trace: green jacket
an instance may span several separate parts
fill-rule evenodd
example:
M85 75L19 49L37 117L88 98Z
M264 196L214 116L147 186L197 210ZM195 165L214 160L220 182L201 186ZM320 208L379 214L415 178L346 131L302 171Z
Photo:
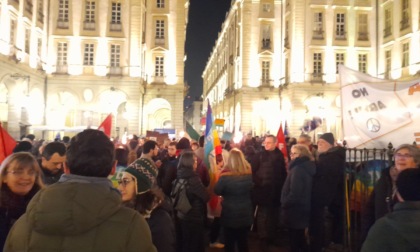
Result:
M367 238L362 247L362 252L407 252L416 252L420 251L420 201L404 201L406 202L397 203L394 207L394 211L383 217L377 220L370 230Z
M156 250L152 243L151 235L148 225L143 217L135 211L121 206L121 196L116 190L101 183L92 183L88 181L83 182L83 176L69 175L79 177L79 181L66 181L57 183L45 188L35 195L29 204L26 213L15 223L8 236L5 246L3 251L28 251L51 252L55 251L82 252L119 252L155 252ZM103 178L87 178L87 180L100 180Z

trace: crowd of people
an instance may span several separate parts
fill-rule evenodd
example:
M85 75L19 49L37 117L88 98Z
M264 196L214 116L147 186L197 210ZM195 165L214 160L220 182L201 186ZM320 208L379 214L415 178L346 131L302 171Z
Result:
M292 252L323 251L330 243L343 245L345 237L345 148L337 144L332 133L322 134L315 145L307 134L288 141L288 157L278 149L277 137L270 135L259 138L248 136L239 144L222 141L223 151L204 157L204 136L196 142L184 137L177 141L167 139L162 143L134 136L127 144L114 143L101 131L88 129L71 138L59 139L53 142L35 141L33 134L26 136L16 147L13 153L0 164L0 246L5 251L118 251L204 252L207 247L242 252L249 251L249 231L257 232L259 252L269 251L270 246L287 245ZM395 165L384 170L366 206L362 221L362 251L419 251L420 218L420 149L412 145L404 144L394 150ZM332 217L332 229L325 230L325 213Z

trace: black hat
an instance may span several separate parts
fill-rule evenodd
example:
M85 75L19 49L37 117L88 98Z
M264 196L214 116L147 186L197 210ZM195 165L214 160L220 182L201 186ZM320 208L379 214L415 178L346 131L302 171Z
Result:
M406 201L420 201L420 169L418 168L410 168L400 172L397 178L396 185L398 191L402 198Z
M321 138L319 139L322 139L326 141L332 145L334 145L335 142L334 137L332 133L328 132L329 133L325 133L319 137Z
M178 142L176 145L176 148L179 150L187 149L191 149L190 142L188 138L184 137L182 137Z
M13 150L13 153L22 152L30 152L32 148L32 144L30 142L26 141L22 141L18 143Z

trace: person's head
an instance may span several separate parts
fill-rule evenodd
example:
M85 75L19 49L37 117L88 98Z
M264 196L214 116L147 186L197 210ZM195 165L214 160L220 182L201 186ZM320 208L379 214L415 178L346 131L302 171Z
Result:
M176 146L177 148L177 150L189 150L191 149L191 145L189 139L185 137L182 137L178 142Z
M27 137L31 142L32 143L33 143L35 139L35 135L33 134L30 134L26 135L26 139Z
M318 147L318 152L321 153L327 152L327 151L333 147L335 142L333 134L328 132L329 133L323 133L325 134L321 135L317 143Z
M265 138L264 143L264 147L266 151L272 151L276 149L277 147L277 138L273 135L267 135Z
M54 174L58 173L62 168L63 170L63 163L65 162L66 158L66 147L63 143L59 142L49 142L43 149L41 155L41 162L42 168L43 168L49 171Z
M22 141L18 143L13 150L13 153L22 152L31 152L32 148L32 146L31 142L27 141Z
M223 168L225 164L224 163L224 159L222 154L217 154L215 158L216 164L216 165L219 169Z
M197 167L197 158L194 152L190 150L184 150L181 154L178 165L178 169L190 169L195 170Z
M143 154L147 154L151 156L152 157L154 157L158 155L159 149L157 142L152 140L148 140L144 143L143 148Z
M70 141L70 137L68 136L63 136L63 139L62 140L64 144L68 144Z
M302 144L308 146L308 147L312 145L311 137L310 136L306 134L303 134L299 136L297 140L297 144Z
M196 142L192 142L191 145L191 149L194 151L198 149L199 147L198 143Z
M177 142L175 141L173 141L169 143L168 148L168 156L171 157L175 157L176 155L177 147L176 149Z
M403 201L420 201L420 169L418 168L408 168L399 173L398 177L397 178L396 185L399 196L401 197Z
M234 173L241 174L250 173L250 168L251 170L250 164L246 160L243 153L239 149L235 148L234 148L229 151L229 156L227 160L226 169Z
M107 177L115 168L116 163L114 157L114 145L106 135L102 131L89 129L79 133L71 139L67 152L67 157L65 164L66 169L72 174L93 177Z
M200 147L203 147L204 146L204 142L205 138L203 135L201 135L198 142Z
M308 146L303 144L296 144L291 147L291 151L290 156L292 161L293 160L300 157L307 157L311 160L314 160L314 158L310 151L309 150Z
M0 188L5 186L13 193L22 196L27 195L34 187L34 186L41 189L44 185L41 178L41 171L37 161L32 154L25 152L21 152L12 154L5 159L2 163L0 167L0 177L1 181Z
M402 144L396 148L394 152L395 166L396 167L399 172L408 168L420 167L420 149L417 147L413 145L407 144Z
M117 165L127 166L128 162L128 150L121 146L115 149L115 158L117 161Z

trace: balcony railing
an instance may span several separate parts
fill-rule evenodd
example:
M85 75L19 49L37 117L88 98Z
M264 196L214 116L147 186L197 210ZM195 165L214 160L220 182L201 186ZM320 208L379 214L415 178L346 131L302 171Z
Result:
M311 82L314 83L324 83L323 76L325 75L322 73L312 73L311 76Z
M56 73L61 74L67 74L68 72L68 65L57 65L56 68Z
M335 38L337 40L346 40L346 32L344 31L336 31Z
M165 44L165 38L163 37L156 37L155 40L155 45L157 45L164 46Z
M321 40L324 39L324 31L322 30L314 30L313 32L313 36L312 38L317 40Z
M121 76L122 74L122 68L118 66L113 66L109 68L109 70L108 75L111 76Z
M406 29L410 27L410 22L408 18L405 18L401 20L400 23L400 30L402 30Z
M93 21L84 21L84 30L88 30L93 31L95 30L95 22Z
M270 39L263 39L262 42L262 49L271 49L271 43Z
M57 28L64 29L68 29L69 27L69 21L67 20L57 20Z
M361 41L368 41L368 33L366 32L359 32L358 35L358 40Z
M110 31L117 32L123 31L122 30L122 24L120 23L110 23Z
M392 31L390 25L388 28L387 26L384 30L384 38L385 38L389 36L391 36L392 32L390 31Z

